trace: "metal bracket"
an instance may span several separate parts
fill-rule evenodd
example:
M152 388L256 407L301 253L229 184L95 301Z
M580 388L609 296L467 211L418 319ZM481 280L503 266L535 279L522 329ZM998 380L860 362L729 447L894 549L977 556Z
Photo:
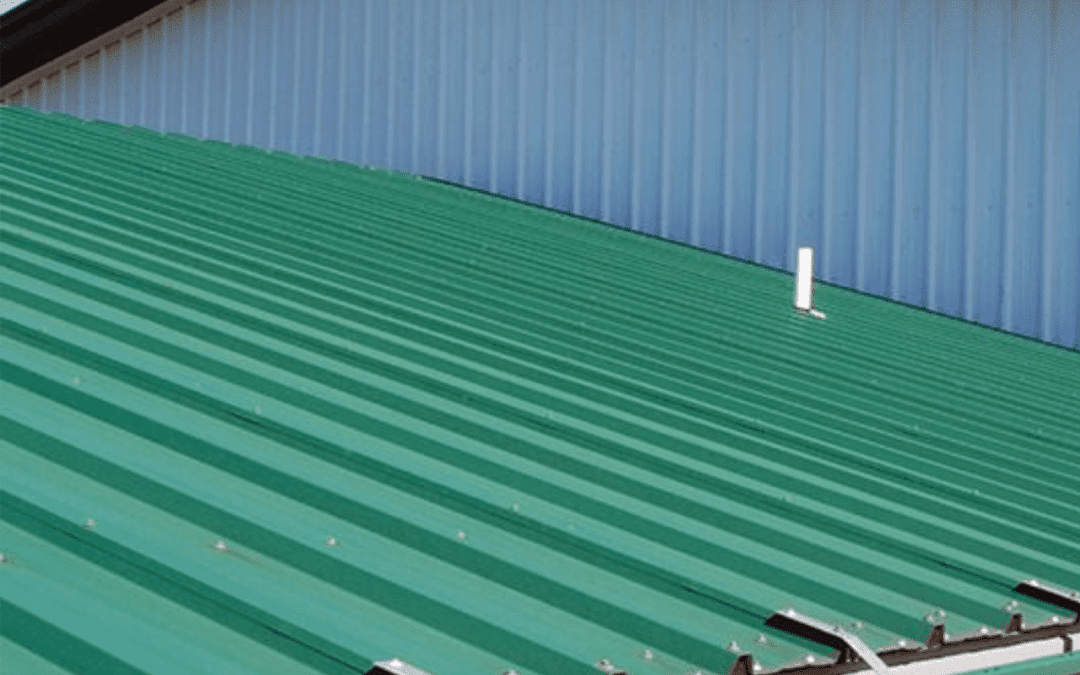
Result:
M753 659L751 655L747 654L741 654L738 658L732 665L726 675L755 675Z
M430 673L394 657L393 659L375 662L372 669L367 672L366 675L431 675Z
M799 613L793 609L773 614L767 621L767 625L801 636L842 651L847 647L862 659L876 675L889 675L889 669L877 654L856 635L847 631L842 628Z
M1067 591L1035 580L1025 580L1014 586L1013 591L1076 613L1074 623L1080 623L1080 593Z

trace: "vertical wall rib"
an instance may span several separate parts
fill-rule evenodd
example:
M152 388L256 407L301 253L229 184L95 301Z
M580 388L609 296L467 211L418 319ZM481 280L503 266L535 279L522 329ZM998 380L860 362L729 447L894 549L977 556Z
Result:
M797 245L817 246L821 276L829 281L1073 347L1080 346L1080 90L1070 58L1080 51L1080 1L934 0L664 1L625 2L422 0L305 3L294 0L201 0L8 85L0 94L5 103L428 174L779 267L792 268Z

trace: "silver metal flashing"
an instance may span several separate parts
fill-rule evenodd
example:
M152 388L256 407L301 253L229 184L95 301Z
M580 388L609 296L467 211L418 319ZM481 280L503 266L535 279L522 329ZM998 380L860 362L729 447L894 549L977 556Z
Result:
M792 624L797 624L813 639L818 639L822 636L829 636L833 640L823 640L834 643L839 642L847 646L867 664L875 675L890 675L889 669L881 658L858 636L837 625L831 624L800 613L792 608L773 616L770 622L778 618L782 617L781 623Z

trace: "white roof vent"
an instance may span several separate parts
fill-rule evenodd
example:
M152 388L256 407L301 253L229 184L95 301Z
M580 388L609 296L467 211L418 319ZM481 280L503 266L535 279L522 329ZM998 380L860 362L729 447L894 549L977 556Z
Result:
M826 318L825 314L814 308L813 303L813 248L803 247L798 250L795 278L795 309L808 313L812 316L822 319Z

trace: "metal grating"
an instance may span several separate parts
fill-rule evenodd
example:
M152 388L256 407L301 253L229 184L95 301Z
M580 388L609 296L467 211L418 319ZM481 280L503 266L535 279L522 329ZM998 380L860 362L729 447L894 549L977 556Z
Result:
M765 623L785 607L855 634L889 663L914 656L939 624L939 650L999 636L1017 613L1024 621L1012 641L1078 631L1065 610L1013 590L1022 580L1080 589L1080 357L1076 353L832 287L818 287L814 300L830 317L820 322L792 310L790 275L607 226L408 176L12 108L0 109L0 219L2 530L2 625L5 671L143 673L356 673L394 657L434 675L567 675L603 672L674 675L755 666L762 672L835 662L841 651Z

